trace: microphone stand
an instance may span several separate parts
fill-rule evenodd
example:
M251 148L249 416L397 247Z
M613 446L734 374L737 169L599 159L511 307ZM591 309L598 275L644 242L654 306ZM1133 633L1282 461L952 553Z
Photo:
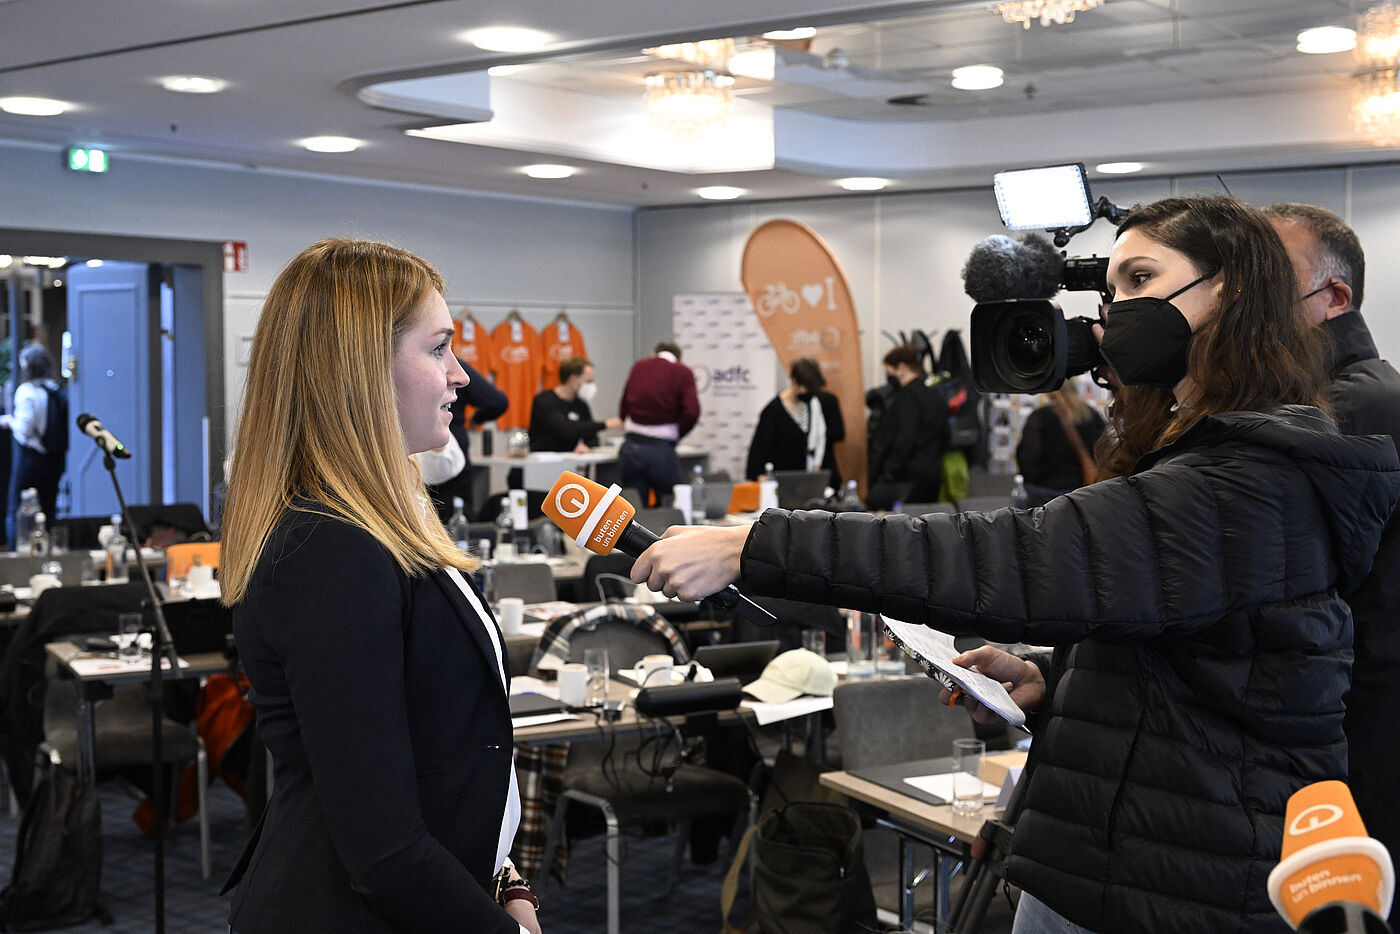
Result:
M178 658L163 613L163 602L147 568L115 469L116 463L111 453L99 441L98 445L103 451L103 465L109 474L118 500L123 521L136 554L138 569L146 586L153 613L153 641L148 689L148 700L152 715L152 749L153 785L152 789L154 860L154 934L164 934L165 879L164 868L164 841L167 810L163 755L163 680L162 659L169 660L172 678L181 678Z

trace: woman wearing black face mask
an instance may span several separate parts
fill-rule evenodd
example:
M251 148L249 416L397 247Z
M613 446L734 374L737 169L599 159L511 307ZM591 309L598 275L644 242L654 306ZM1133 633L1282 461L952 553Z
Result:
M1400 465L1390 438L1342 436L1326 414L1327 381L1317 332L1303 317L1291 264L1277 235L1259 212L1225 197L1169 199L1137 209L1121 225L1107 274L1117 300L1107 316L1104 355L1124 368L1126 385L1110 412L1113 429L1097 447L1103 480L1031 510L908 517L769 510L750 528L673 530L638 559L632 578L682 598L708 594L737 579L750 593L837 604L1004 642L1055 646L1055 658L1027 660L984 646L959 658L1005 684L1028 715L1036 738L1006 875L1024 890L1014 930L1138 934L1285 932L1266 894L1266 876L1278 862L1287 798L1303 785L1348 774L1342 721L1352 653L1351 614L1340 597L1370 566L1385 518L1400 496Z
M774 470L830 470L832 488L840 489L841 477L834 458L834 445L844 439L844 422L838 398L825 390L826 381L817 362L813 358L801 357L794 360L789 370L791 381L761 412L746 458L746 475L748 479L757 479L771 463Z

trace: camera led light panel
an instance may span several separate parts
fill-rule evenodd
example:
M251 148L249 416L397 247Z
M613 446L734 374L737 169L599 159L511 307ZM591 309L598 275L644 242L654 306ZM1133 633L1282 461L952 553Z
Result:
M1004 226L1013 230L1046 229L1082 226L1091 223L1094 218L1084 164L1069 164L1002 172L994 174L994 189Z

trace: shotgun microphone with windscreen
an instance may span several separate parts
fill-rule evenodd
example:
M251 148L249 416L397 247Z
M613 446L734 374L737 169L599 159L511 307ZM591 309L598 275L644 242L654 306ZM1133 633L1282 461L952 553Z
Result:
M131 458L131 453L111 432L104 428L101 422L90 414L84 413L77 417L76 422L80 431L92 438L105 453L117 458Z
M635 558L659 539L657 535L635 521L636 509L619 494L620 488L616 485L606 489L599 484L570 471L564 471L556 481L542 504L543 512L580 546L595 554L605 555L617 550ZM734 585L730 584L724 590L705 598L721 608L729 610L758 625L767 626L776 622L776 617L741 593Z

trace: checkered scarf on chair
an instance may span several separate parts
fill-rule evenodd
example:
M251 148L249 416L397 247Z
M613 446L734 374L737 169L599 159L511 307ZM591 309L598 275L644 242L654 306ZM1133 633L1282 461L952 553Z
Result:
M515 763L522 808L521 820L512 847L511 858L518 871L530 879L539 875L553 815L563 784L563 775L567 762L568 744L527 745L516 744ZM657 633L666 638L673 656L678 663L688 662L690 654L677 630L651 606L614 603L604 603L550 621L531 662L531 673L537 675L543 669L555 669L569 661L571 635L580 629L591 629L604 619L624 621ZM551 870L563 881L568 853L567 836L561 835Z

